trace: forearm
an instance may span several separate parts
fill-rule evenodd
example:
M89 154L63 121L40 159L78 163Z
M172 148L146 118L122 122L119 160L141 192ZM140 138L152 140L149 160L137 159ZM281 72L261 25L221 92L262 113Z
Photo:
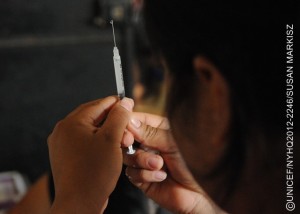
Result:
M72 200L65 200L61 201L55 201L52 206L50 210L50 214L80 214L84 213L95 214L102 214L104 211L107 205L107 201L102 203L93 203L92 201Z
M39 178L37 182L31 186L29 190L26 194L24 198L14 207L9 211L9 214L29 213L32 214L45 214L49 213L50 206L51 204L49 195L48 184L48 174L44 174L43 176Z

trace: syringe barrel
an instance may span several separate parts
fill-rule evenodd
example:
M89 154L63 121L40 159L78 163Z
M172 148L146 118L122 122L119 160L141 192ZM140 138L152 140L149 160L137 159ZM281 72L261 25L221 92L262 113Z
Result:
M118 96L122 99L124 96L125 98L125 92L123 76L121 61L121 60L118 49L115 47L114 46L113 54L113 58L115 73L117 89Z

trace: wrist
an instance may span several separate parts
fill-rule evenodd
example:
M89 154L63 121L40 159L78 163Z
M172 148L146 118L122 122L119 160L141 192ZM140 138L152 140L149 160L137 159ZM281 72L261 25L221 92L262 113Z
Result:
M228 213L224 211L220 208L207 196L205 196L201 194L197 199L195 202L194 206L190 212L187 213L189 214L224 214Z
M96 203L90 200L82 200L82 198L78 199L74 198L70 199L58 199L56 198L52 205L50 210L50 214L78 214L85 213L94 214L98 214L103 213L107 205L107 200L103 202L100 202Z

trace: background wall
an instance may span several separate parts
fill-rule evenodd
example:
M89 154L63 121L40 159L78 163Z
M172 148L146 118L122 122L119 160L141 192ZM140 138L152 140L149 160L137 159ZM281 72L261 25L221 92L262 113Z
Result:
M0 118L0 171L17 170L27 175L32 182L48 168L48 156L46 140L56 122L81 103L108 95L115 94L115 82L113 69L112 54L113 40L110 26L101 29L92 24L93 18L97 12L97 1L91 0L75 0L71 1L63 0L1 0L0 5Z

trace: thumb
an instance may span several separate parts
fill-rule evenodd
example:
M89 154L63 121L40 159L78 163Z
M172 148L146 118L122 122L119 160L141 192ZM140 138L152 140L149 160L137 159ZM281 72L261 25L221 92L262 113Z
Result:
M121 143L122 137L130 119L131 112L134 105L134 103L132 99L126 98L124 98L112 108L107 117L104 123L96 134L104 137L105 141L117 143Z

